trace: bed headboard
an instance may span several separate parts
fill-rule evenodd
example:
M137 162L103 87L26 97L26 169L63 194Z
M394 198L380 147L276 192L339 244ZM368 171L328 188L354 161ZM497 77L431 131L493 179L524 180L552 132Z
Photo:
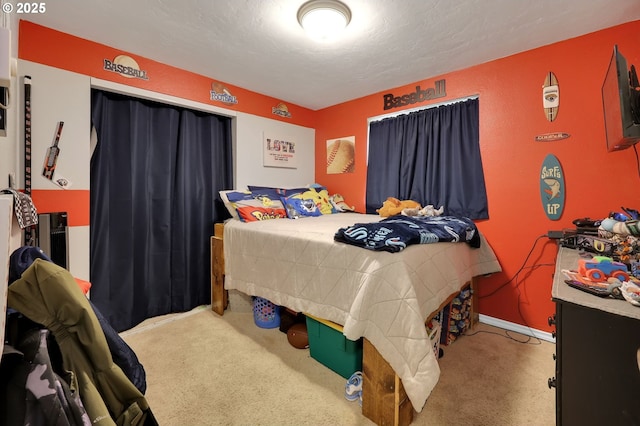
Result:
M8 282L9 260L10 255L13 251L21 246L22 234L14 214L13 203L13 195L4 194L0 194L0 326L0 336L4 345L4 336L6 313L6 306Z

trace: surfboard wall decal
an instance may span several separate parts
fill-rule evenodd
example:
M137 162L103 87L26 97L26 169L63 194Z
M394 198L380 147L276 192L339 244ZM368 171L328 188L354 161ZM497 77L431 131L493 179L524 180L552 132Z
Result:
M559 87L557 78L553 72L549 72L546 76L543 85L543 106L545 115L549 122L554 121L557 116L559 107Z
M558 159L552 154L548 154L544 160L541 168L540 177L540 191L543 208L547 217L551 220L557 220L561 217L565 203L565 180L561 165Z
M535 141L540 142L545 142L556 141L568 138L570 137L570 133L560 132L551 132L553 133L548 133L537 135L534 138Z

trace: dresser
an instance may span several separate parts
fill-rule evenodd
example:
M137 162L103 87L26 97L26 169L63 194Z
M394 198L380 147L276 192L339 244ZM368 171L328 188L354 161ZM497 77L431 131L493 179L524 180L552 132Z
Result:
M557 258L552 293L556 309L555 315L549 318L549 323L556 326L556 366L555 377L549 379L549 386L556 388L556 424L568 426L579 425L640 425L640 309L623 300L603 298L569 287L564 281L563 269L577 270L579 255L577 250L560 247Z

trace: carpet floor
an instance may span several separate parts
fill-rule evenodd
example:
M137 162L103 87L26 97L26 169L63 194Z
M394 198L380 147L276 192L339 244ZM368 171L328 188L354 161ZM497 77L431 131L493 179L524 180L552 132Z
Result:
M227 311L223 317L213 313L207 305L186 313L169 315L149 319L121 335L136 353L147 374L147 399L156 418L162 426L185 425L374 425L371 421L363 416L358 402L347 401L344 396L346 380L311 357L308 349L296 349L288 343L286 335L277 329L265 329L255 326L252 313ZM444 355L439 361L441 372L439 381L422 411L414 414L413 425L494 425L555 425L555 392L547 387L547 379L554 375L555 363L552 358L556 345L481 324L472 333L461 337L451 345L444 347Z

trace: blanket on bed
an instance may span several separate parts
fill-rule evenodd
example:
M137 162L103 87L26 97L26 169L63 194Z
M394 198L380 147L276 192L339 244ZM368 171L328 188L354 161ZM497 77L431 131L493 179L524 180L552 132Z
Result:
M458 291L474 277L501 271L500 265L490 245L479 230L480 247L476 249L460 243L416 244L396 253L368 250L349 244L338 243L333 239L337 229L348 227L355 223L378 223L382 219L378 214L340 213L296 219L284 219L249 222L230 220L224 225L224 246L225 288L264 298L275 304L343 325L343 335L354 342L361 337L368 339L399 376L414 408L419 412L438 381L440 370L425 324L426 319L452 294Z
M478 231L474 222L468 218L449 216L426 217L408 216L399 215L390 217L375 223L357 223L351 226L339 229L334 236L334 240L372 250L381 251L398 252L413 244L424 244L440 242L466 242L472 247L476 248L480 247L480 239Z

